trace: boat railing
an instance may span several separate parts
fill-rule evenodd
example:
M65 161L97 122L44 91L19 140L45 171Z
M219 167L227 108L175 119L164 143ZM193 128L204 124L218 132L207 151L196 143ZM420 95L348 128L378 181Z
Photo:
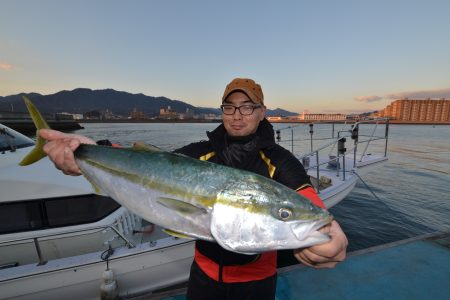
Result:
M44 259L41 248L41 243L45 241L52 240L61 240L67 238L71 238L90 235L111 230L123 241L128 248L134 248L135 246L124 234L124 233L119 227L121 223L120 220L118 220L112 224L103 226L98 226L82 229L72 230L68 230L63 232L55 233L43 234L39 236L35 237L28 237L13 239L8 240L0 242L0 248L13 246L17 245L33 243L34 245L34 250L38 260L38 265L43 265L48 261ZM111 240L104 242L109 244Z
M321 167L325 165L336 169L336 176L339 177L342 173L342 180L346 180L346 173L351 172L357 167L357 159L360 163L366 155L371 143L378 140L385 140L384 147L384 157L387 157L387 151L389 128L389 119L374 119L370 120L359 121L352 124L343 123L344 128L340 130L335 131L335 127L332 123L332 133L331 137L321 138L314 138L314 123L309 124L309 128L311 151L301 156L295 155L302 163L306 170L315 170L316 179L313 180L313 185L320 194L321 174ZM277 135L276 138L280 143L280 131L284 129L291 129L291 150L294 154L294 140L292 127L293 128L299 125L284 128L276 131ZM369 135L360 133L360 127L367 124L374 125ZM346 161L346 155L353 152L353 165L351 170L347 170ZM384 136L376 135L377 129L380 124L385 124ZM330 140L330 141L314 149L313 147L314 141L319 141ZM346 147L347 139L353 140L353 145L348 148ZM359 148L364 145L362 152L358 154ZM329 148L328 154L324 156L323 152ZM297 141L305 141L305 139Z
M358 145L365 143L364 149L360 156L359 162L362 162L363 158L366 154L368 148L371 142L378 140L385 140L384 151L384 157L388 156L387 155L387 150L389 131L389 119L385 118L376 119L367 121L361 121L357 122L352 126L351 133L351 137L354 141L354 149L353 147L354 155L354 161L353 165L356 166L356 156L357 158ZM363 135L359 134L359 129L362 124L375 124L370 135ZM384 136L376 136L375 133L377 128L379 124L385 124ZM358 140L361 137L367 137L367 139L363 141Z
M321 176L321 166L328 165L326 166L331 166L336 169L336 175L338 178L341 171L342 173L342 180L345 180L346 171L347 173L345 162L345 138L339 138L341 139L336 139L320 147L315 150L304 155L299 157L306 171L315 169L315 180L313 180L313 184L317 192L320 194L321 188L320 190L321 181L323 180ZM338 146L338 152L336 156L328 155L328 158L324 160L320 158L320 152L330 147L332 147L337 144ZM311 164L311 160L315 160L315 164ZM340 167L341 159L342 157L342 168Z

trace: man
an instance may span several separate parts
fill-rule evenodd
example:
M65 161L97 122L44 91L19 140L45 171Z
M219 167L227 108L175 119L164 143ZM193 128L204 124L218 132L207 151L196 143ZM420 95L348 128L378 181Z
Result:
M188 145L175 151L195 158L254 172L273 179L297 191L319 206L324 207L323 203L314 191L302 165L289 151L276 144L272 127L265 117L266 110L263 93L260 85L250 79L236 78L226 87L222 100L222 124L213 131L208 133L209 140ZM273 251L256 255L244 255L225 250L216 243L198 240L196 244L194 261L192 265L188 288L188 299L275 299L277 251ZM347 239L337 222L333 221L330 225L323 227L321 231L328 234L332 239L327 243L293 251L294 257L304 264L316 268L334 267L338 263L346 258ZM74 160L73 153L80 143L94 144L94 141L83 136L66 134L51 130L42 130L38 133L49 142L43 148L57 168L61 169L65 174L80 175L80 171Z

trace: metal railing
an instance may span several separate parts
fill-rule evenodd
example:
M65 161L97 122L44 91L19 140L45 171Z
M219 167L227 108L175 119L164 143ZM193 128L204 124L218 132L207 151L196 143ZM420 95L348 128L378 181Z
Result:
M365 147L360 155L359 162L361 162L366 154L370 144L375 141L380 140L385 140L384 149L384 157L387 157L387 150L389 130L389 119L375 119L356 122L352 124L343 123L344 129L335 131L334 123L332 126L331 138L324 138L314 139L314 124L309 124L309 130L311 151L301 156L296 156L303 164L306 170L315 169L317 181L315 187L320 194L320 167L324 165L331 165L336 166L336 176L339 177L342 172L342 180L345 180L347 172L345 162L346 153L353 152L353 169L357 167L358 146L365 144ZM375 125L370 134L366 135L360 133L360 127L366 124L370 124ZM313 142L318 140L331 140L331 141L313 150ZM376 136L375 134L379 124L385 124L384 136ZM329 147L328 158L322 161L319 153ZM294 140L292 126L283 129L291 129L291 152L294 153ZM347 137L354 141L352 148L348 149L346 147ZM281 143L281 129L276 131L276 140ZM315 165L309 164L313 160L315 161ZM348 125L352 126L348 129L344 128ZM364 137L368 139L360 140L360 137ZM306 141L306 139L296 141ZM337 137L334 136L337 132Z
M19 245L21 244L34 243L34 247L35 253L38 258L38 265L44 265L47 261L43 257L41 249L41 242L51 239L54 240L61 240L65 238L74 238L82 236L86 236L98 233L107 230L113 230L117 237L123 240L128 248L134 248L135 246L130 240L126 238L124 234L117 228L118 222L113 223L115 224L103 226L99 226L83 229L75 230L71 230L63 232L58 233L48 234L41 235L37 237L30 237L14 239L4 241L0 242L0 248L5 247L9 247Z

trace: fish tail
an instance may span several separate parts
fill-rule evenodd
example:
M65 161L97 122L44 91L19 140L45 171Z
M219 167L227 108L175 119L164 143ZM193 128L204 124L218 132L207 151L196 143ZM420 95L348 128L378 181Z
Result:
M40 137L36 131L36 137L37 137L36 141L35 146L22 160L19 164L20 166L24 166L32 164L38 161L47 155L43 150L43 147L46 141L41 137ZM49 126L38 110L30 100L26 96L22 96L30 115L37 130L44 129L49 129Z

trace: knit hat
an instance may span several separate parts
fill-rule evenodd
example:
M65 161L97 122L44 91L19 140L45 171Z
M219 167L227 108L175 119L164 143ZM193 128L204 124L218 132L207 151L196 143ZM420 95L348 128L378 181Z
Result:
M255 82L254 80L245 78L235 78L227 85L222 99L223 103L229 95L234 92L239 91L245 93L254 103L264 105L264 98L262 90L260 85Z

